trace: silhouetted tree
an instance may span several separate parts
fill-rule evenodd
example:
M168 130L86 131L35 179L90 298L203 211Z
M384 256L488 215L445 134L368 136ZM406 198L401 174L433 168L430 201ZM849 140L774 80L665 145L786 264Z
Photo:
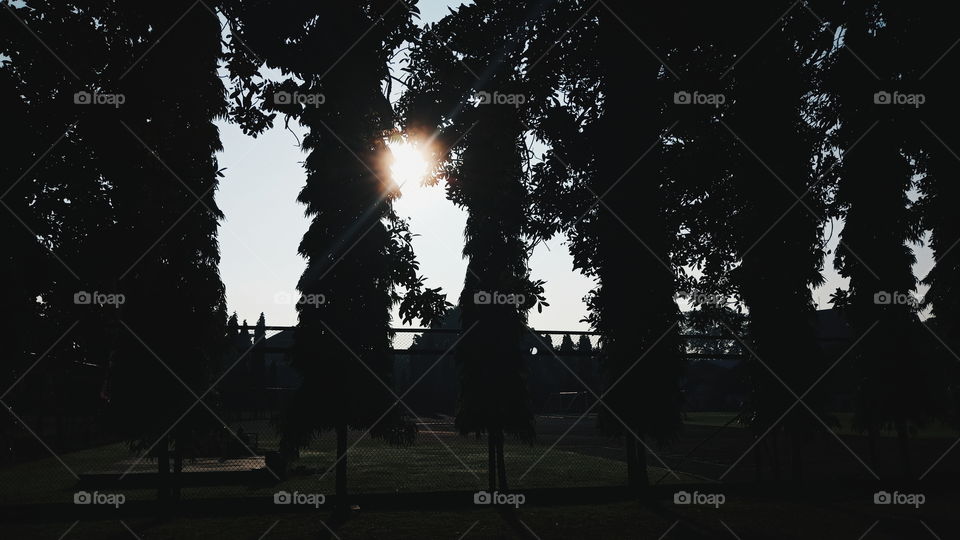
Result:
M820 39L811 39L821 30L819 21L803 10L794 11L782 18L765 38L763 45L738 58L729 71L732 82L729 108L723 116L731 141L733 197L730 201L740 263L731 278L750 313L751 362L754 385L749 422L760 436L768 432L777 469L777 434L785 431L792 454L792 472L795 479L801 477L804 446L822 427L814 415L823 415L816 388L798 405L795 397L805 394L826 368L815 338L813 289L822 284L824 206L822 189L812 167L823 134L808 120L810 114L809 95L815 88L815 67L827 54ZM733 51L746 50L755 38L747 36L747 28L755 28L777 18L790 6L788 1L739 8L731 17L735 37L728 42Z
M542 283L530 281L527 259L530 249L524 240L529 236L525 162L527 157L523 137L530 114L521 71L527 37L526 30L535 10L505 2L493 1L459 8L427 29L410 54L409 89L401 104L409 133L429 139L429 148L441 163L436 180L446 181L448 198L468 211L463 252L469 263L459 303L463 333L456 353L461 372L461 390L455 426L463 434L488 433L488 482L491 489L508 489L503 438L507 433L528 441L534 438L533 421L524 375L522 340L529 308L541 301ZM503 35L502 41L491 42L486 35Z
M920 334L939 348L942 366L932 370L928 376L941 383L939 390L947 395L942 396L941 407L948 410L954 424L960 426L960 369L953 355L960 347L960 250L956 249L960 239L960 214L956 211L960 198L960 163L954 155L960 145L960 140L955 127L955 119L960 117L960 103L955 98L959 90L955 74L960 64L960 57L942 53L950 48L951 19L942 3L930 1L917 4L918 15L914 16L909 40L913 65L926 71L915 72L917 89L926 99L917 112L925 124L911 124L918 133L915 139L922 142L918 158L918 172L925 175L917 183L922 195L916 206L924 229L929 231L929 243L936 263L923 281L929 288L924 299L924 307L929 307L936 322L928 320L924 324L936 324L936 336Z
M836 97L837 125L834 138L839 149L847 149L859 140L855 149L845 153L839 171L836 212L845 220L835 261L839 273L850 280L848 290L835 293L835 304L844 308L858 338L872 328L853 353L858 379L855 425L869 432L872 462L877 465L876 447L880 429L893 427L899 435L904 473L909 469L908 440L911 425L922 424L927 412L922 370L911 352L918 321L912 295L918 283L911 269L916 259L909 244L920 240L920 231L909 209L908 191L913 187L914 167L905 135L903 115L911 113L901 106L885 103L878 92L892 92L902 89L901 79L911 73L897 52L910 25L905 6L883 1L849 3L842 12L844 45L857 53L837 55L829 80Z
M180 452L211 417L195 399L205 393L223 342L225 315L224 288L217 271L220 258L216 234L222 215L213 197L221 176L214 153L222 149L214 121L226 113L223 84L217 75L217 61L221 54L220 25L216 15L205 9L192 9L189 2L178 1L133 8L112 4L90 14L109 37L108 63L103 78L111 83L109 88L125 97L125 104L115 108L101 106L97 113L97 124L87 127L95 143L103 176L111 184L116 225L108 232L115 246L131 246L111 259L116 265L118 291L126 296L120 314L123 322L110 375L110 403L115 421L137 448L148 450L157 457L161 479L160 496L164 498L171 443Z
M391 368L389 323L391 308L398 302L403 320L422 319L428 324L443 313L447 303L437 289L423 289L407 225L394 214L390 202L399 195L389 173L390 160L386 142L394 126L393 112L382 87L389 74L387 63L401 42L415 35L413 2L399 6L375 2L337 2L331 5L306 7L294 1L243 5L227 13L234 18L234 32L244 37L235 41L231 61L238 106L233 113L253 135L270 125L276 111L296 119L310 130L301 147L310 152L305 162L307 181L297 200L306 205L311 224L298 249L308 264L298 284L301 297L292 365L302 374L304 380L282 422L283 446L290 448L307 445L315 432L333 430L337 438L336 492L342 505L346 493L346 457L348 428L365 429L395 444L411 440L414 427L404 424L390 393ZM254 65L239 46L248 44L264 56L267 65L297 76L279 83L256 83ZM258 95L264 102L251 105Z

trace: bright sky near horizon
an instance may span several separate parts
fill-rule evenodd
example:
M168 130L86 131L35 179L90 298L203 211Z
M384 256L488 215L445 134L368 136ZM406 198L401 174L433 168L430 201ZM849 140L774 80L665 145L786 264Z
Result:
M292 325L296 323L296 313L291 298L296 298L296 284L306 264L296 251L308 224L303 207L295 200L306 179L301 162L305 158L293 133L284 129L282 119L278 119L277 126L256 139L246 136L236 126L219 121L224 150L218 156L221 168L226 168L216 199L225 216L219 236L222 256L221 274L226 287L228 309L252 323L263 311L268 325ZM456 304L463 282L467 262L461 257L465 213L446 200L443 186L426 187L410 182L403 187L403 195L394 205L400 215L410 218L416 252L429 287L441 286L451 302ZM542 313L530 312L530 323L534 328L556 330L586 330L584 297L592 287L593 283L572 268L572 259L563 238L555 238L537 247L530 261L533 278L546 280L545 291L549 305ZM833 269L832 259L842 224L835 224L824 272L827 283L813 293L820 308L829 307L829 294L846 284ZM461 5L461 1L421 0L422 23L434 22L448 13L447 7ZM931 253L928 247L915 248L919 261L914 271L922 279L932 265ZM301 140L306 130L291 123L291 128ZM400 320L395 316L394 324L400 326ZM645 249L637 242L637 250Z

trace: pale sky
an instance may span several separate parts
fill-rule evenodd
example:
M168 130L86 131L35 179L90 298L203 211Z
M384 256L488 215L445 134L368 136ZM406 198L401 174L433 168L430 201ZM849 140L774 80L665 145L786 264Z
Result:
M296 298L295 286L306 264L297 253L297 247L308 225L303 206L295 200L306 179L301 163L305 157L292 133L284 129L282 119L278 118L277 127L254 139L243 134L238 127L219 121L224 150L218 156L220 167L227 168L216 198L225 215L219 236L222 256L221 274L226 287L228 309L253 324L263 311L268 325L296 325L296 311L287 298ZM446 200L442 186L425 187L409 182L403 188L403 195L394 206L400 215L410 218L415 248L429 287L443 287L450 302L457 303L467 265L461 256L465 213ZM587 315L583 298L592 287L592 282L573 269L572 260L563 238L555 238L536 248L530 262L533 278L546 280L545 295L550 305L541 314L531 310L530 323L533 328L548 330L588 330L587 325L579 321ZM829 307L829 294L845 284L833 270L832 259L842 224L837 224L828 247L831 253L825 266L826 285L813 293L820 308ZM447 7L462 3L443 0L421 0L422 22L433 22L448 14ZM923 278L933 263L929 247L916 249L919 262L914 273ZM291 125L291 129L302 139L306 129ZM400 326L399 318L395 316L394 324ZM637 250L645 249L637 242Z

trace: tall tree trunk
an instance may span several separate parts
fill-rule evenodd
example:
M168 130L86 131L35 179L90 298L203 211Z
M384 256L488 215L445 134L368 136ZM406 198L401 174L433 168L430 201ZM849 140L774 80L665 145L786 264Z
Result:
M495 430L491 429L488 432L488 488L491 493L496 490L497 482L497 464L496 453Z
M646 494L650 485L647 469L647 457L646 448L639 440L635 442L636 479L638 488L643 490Z
M497 470L499 482L499 490L503 492L509 490L507 476L505 465L504 442L504 432L498 429L497 434L496 448L497 454Z
M803 440L796 436L791 436L791 476L793 481L798 483L802 481L803 471L803 460L804 444Z
M632 435L627 434L625 443L626 451L628 486L631 490L639 490L638 473L638 466L636 455L636 442Z
M755 460L755 467L756 481L759 482L763 481L764 477L763 470L764 466L763 453L763 449L764 445L763 441L759 441L754 447L752 452L753 452Z
M899 450L901 465L901 471L904 479L910 478L911 474L910 440L908 424L905 420L897 420L896 427Z
M781 479L781 457L779 441L779 435L778 430L775 429L770 435L770 448L772 471L772 476L773 480L779 482Z
M868 427L868 440L871 465L874 470L878 470L880 466L878 453L879 439L879 427L872 421Z
M336 457L337 461L335 485L335 490L337 501L337 505L342 508L346 506L347 490L347 427L345 422L339 422L336 427L336 442L337 452Z
M172 494L172 499L175 501L181 501L181 488L183 477L182 473L183 467L183 455L178 443L178 444L174 451L173 456Z
M170 497L170 465L169 438L165 435L157 445L157 460L158 482L158 488L157 495L158 501L165 505L169 503Z

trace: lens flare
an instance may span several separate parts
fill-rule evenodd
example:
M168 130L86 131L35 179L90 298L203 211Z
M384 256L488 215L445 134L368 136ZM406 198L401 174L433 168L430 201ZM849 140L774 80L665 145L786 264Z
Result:
M393 160L390 166L394 181L402 192L409 188L418 186L429 171L429 163L423 152L414 145L408 142L401 142L389 145L392 154Z

